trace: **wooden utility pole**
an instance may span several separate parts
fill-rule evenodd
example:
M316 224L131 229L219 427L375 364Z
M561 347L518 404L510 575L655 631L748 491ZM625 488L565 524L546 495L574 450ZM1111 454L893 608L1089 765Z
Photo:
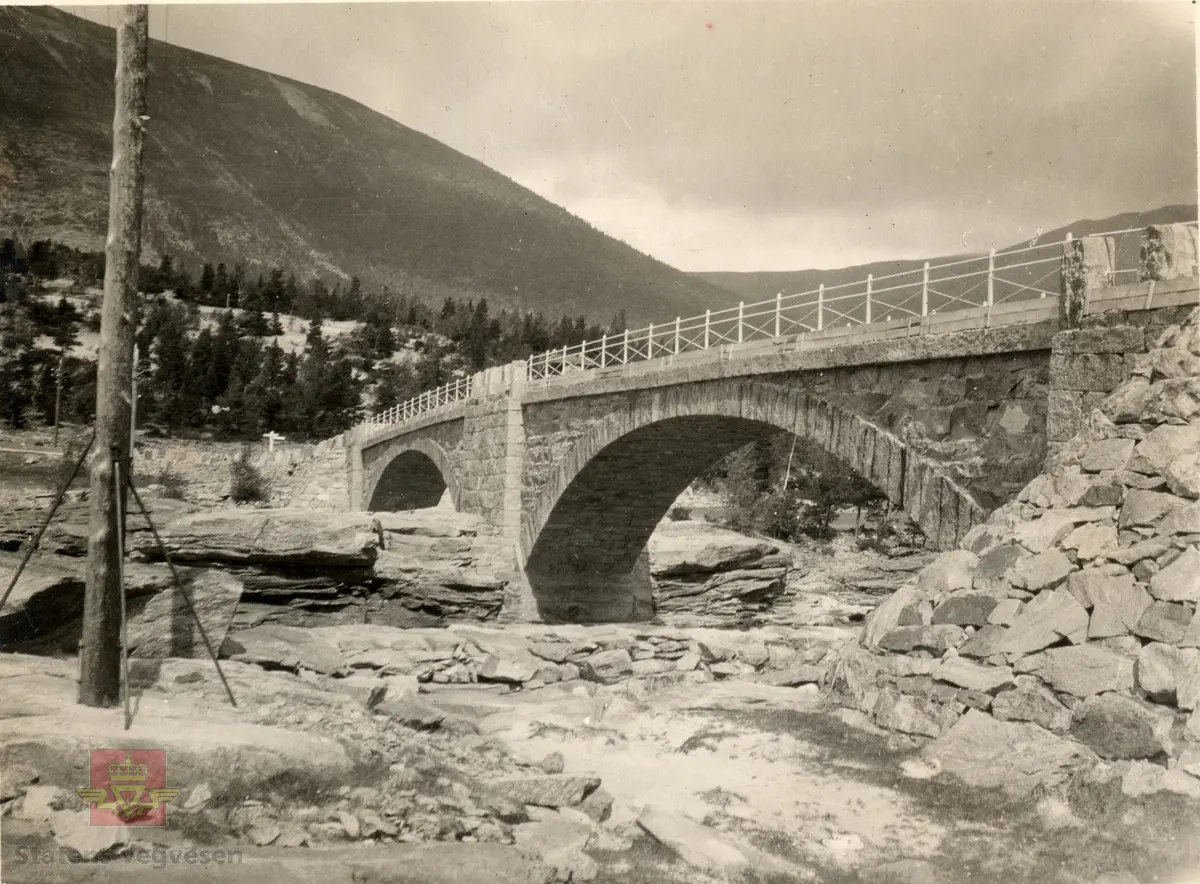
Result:
M120 701L121 657L121 534L117 515L124 510L125 487L114 484L114 456L127 461L130 444L131 379L143 200L143 128L146 109L148 6L142 5L121 6L116 38L115 107L108 232L98 369L95 426L95 456L91 472L87 577L80 656L81 669L79 703L90 706L114 706Z

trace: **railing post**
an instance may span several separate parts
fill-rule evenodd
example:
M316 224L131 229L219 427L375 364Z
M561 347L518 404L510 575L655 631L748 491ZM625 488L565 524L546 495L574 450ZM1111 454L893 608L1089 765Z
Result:
M704 326L703 349L707 350L710 345L710 331L711 309L706 309Z
M989 252L988 274L987 287L987 307L990 310L994 303L994 285L995 263L995 249L993 246Z
M823 329L824 294L825 284L820 284L818 289L817 310L817 330L819 331Z
M567 357L568 347L565 343L562 349L562 366L560 374L565 375L567 368Z
M1072 233L1068 231L1065 238L1065 242L1069 242L1073 241L1073 237ZM1043 292L1040 297L1044 299L1047 295Z
M1062 328L1077 328L1086 314L1092 294L1098 289L1112 285L1112 275L1115 264L1115 242L1111 237L1097 236L1087 236L1065 241L1062 246L1062 257L1059 308L1060 323Z
M926 261L923 268L922 296L921 313L922 317L927 316L928 311L929 277L930 263Z
M868 274L866 287L865 323L870 324L872 320L872 300L873 274Z
M647 360L653 359L653 346L654 326L652 323L648 326L647 349Z
M629 331L627 327L624 331L623 339L622 360L622 364L628 364L629 360Z
M675 321L674 344L674 355L678 355L680 351L680 331L681 319L678 315Z
M607 341L607 333L605 332L602 336L602 344L600 364L602 369L606 367Z
M744 301L739 303L737 322L737 342L742 344L743 338L743 327Z
M776 298L774 326L774 337L779 338L781 331L781 313L782 307L781 303L782 299L782 292L778 292Z

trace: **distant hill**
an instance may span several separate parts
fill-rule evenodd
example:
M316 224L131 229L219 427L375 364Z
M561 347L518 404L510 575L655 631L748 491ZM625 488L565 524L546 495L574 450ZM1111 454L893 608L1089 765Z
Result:
M634 320L651 320L729 303L732 297L712 284L647 257L463 154L339 94L153 40L150 57L144 249L148 262L167 252L196 274L199 261L253 261L265 268L277 263L332 279L359 275L367 288L386 286L435 301L447 295L488 298L499 305L540 308L555 316L567 312L604 321L621 308ZM48 237L84 249L101 249L106 231L115 56L114 30L47 8L15 7L0 17L0 234L24 241Z
M885 261L832 270L807 270L772 272L711 272L695 274L698 278L731 291L749 303L771 299L778 293L791 294L811 291L823 284L827 287L864 281L869 274L879 277L921 269L925 260L934 266L976 257L979 253L966 253L956 255L932 256L928 259ZM1144 227L1148 225L1198 220L1197 205L1176 205L1140 212L1128 212L1097 220L1082 220L1061 228L1042 232L1037 241L1043 243L1061 242L1070 231L1075 238L1101 232ZM1142 238L1135 233L1116 238L1118 267L1136 266ZM1012 272L1005 275L1031 285L1036 279L1040 288L1056 292L1060 289L1057 271L1042 279L1048 267ZM986 257L952 272L962 273L986 268ZM997 253L1029 246L1029 241L1011 244ZM1041 259L1054 253L1045 249L1032 257ZM1117 281L1133 281L1132 277L1124 277Z

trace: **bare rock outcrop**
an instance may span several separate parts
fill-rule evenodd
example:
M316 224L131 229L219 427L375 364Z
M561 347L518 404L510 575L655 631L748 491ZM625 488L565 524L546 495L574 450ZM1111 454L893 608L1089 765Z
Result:
M648 545L656 616L674 625L732 626L754 621L756 617L769 611L773 602L781 596L791 561L779 545L700 522L667 520L659 524Z
M199 657L206 654L200 629L215 648L219 648L229 628L242 594L242 582L232 575L221 572L181 568L182 594L176 587L167 566L127 563L124 574L129 619L127 631L131 656L144 658ZM36 653L74 652L80 638L84 599L85 571L83 560L56 556L36 556L24 570L0 615L0 649ZM6 588L19 561L17 556L0 554L0 585Z

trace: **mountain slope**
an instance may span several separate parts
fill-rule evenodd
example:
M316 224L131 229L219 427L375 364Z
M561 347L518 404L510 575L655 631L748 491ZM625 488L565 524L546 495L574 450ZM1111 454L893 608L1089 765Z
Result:
M146 151L146 213L143 248L148 258L166 253L187 263L244 260L333 276L360 275L368 287L385 286L437 299L447 294L486 296L497 302L605 319L623 307L632 318L650 320L731 302L729 292L642 255L469 157L340 95L206 55L151 41ZM28 240L50 237L81 248L102 248L106 227L113 105L114 31L45 7L8 9L0 21L0 234Z
M749 303L771 299L779 292L786 294L814 291L822 284L828 287L851 283L861 283L870 273L876 277L921 269L925 259L887 261L830 270L808 270L769 272L711 272L694 274L699 278L733 292ZM1182 222L1197 219L1197 205L1163 207L1143 212L1127 212L1096 220L1082 220L1065 227L1042 232L1038 240L1043 243L1061 242L1070 233L1076 238L1101 232L1143 227L1153 224ZM1141 237L1136 233L1117 237L1117 267L1135 266L1140 250ZM932 266L958 261L977 256L970 253L928 258ZM1039 282L1040 286L1051 291L1058 291L1058 276L1056 272ZM962 273L986 268L986 258L973 264L956 271ZM1028 241L1014 243L998 252L1029 246ZM1032 257L1043 259L1054 253L1046 249ZM1030 282L1041 275L1044 270L1028 274ZM1127 277L1120 281L1133 281Z

